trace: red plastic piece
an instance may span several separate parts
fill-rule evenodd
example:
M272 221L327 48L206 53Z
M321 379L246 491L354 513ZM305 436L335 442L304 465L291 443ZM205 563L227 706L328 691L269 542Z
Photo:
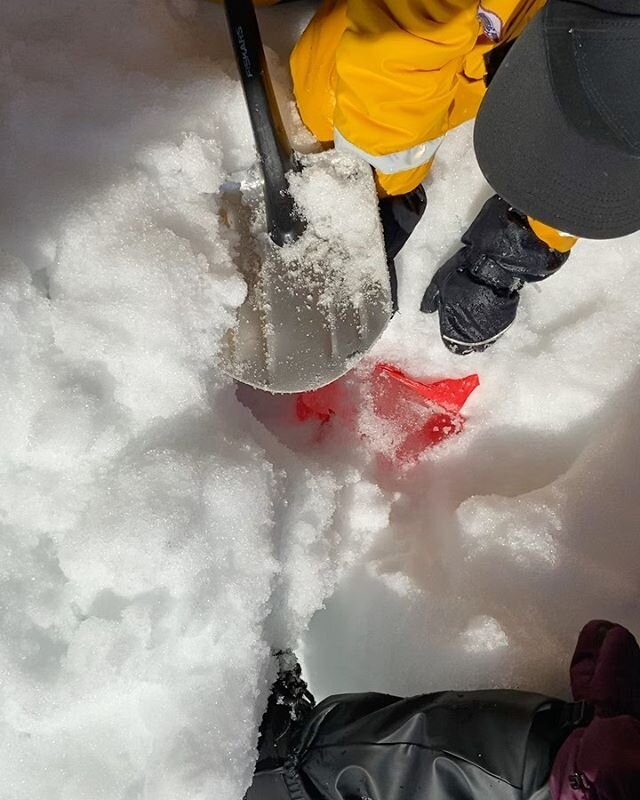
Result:
M311 419L318 419L322 424L326 424L335 413L330 402L325 402L322 397L318 397L320 391L298 394L296 401L296 415L298 420L302 422Z
M348 393L342 380L338 380L318 390L299 394L296 399L296 415L299 421L305 421L311 419L319 420L323 425L329 422L336 415L343 419L351 419L354 412L350 405Z
M375 415L386 425L384 447L367 437L370 447L384 457L406 463L414 460L427 448L432 447L463 430L464 418L460 412L471 393L480 385L478 375L474 374L458 379L446 379L426 384L407 375L392 365L380 363L358 384L352 375L319 390L298 395L296 402L296 415L299 421L318 420L322 429L334 418L357 429L357 410L365 403L372 402Z
M381 363L376 366L374 373L384 373L421 396L426 400L449 411L459 412L462 408L471 394L480 384L479 377L476 373L460 379L445 379L427 384L418 381L408 376L392 365Z

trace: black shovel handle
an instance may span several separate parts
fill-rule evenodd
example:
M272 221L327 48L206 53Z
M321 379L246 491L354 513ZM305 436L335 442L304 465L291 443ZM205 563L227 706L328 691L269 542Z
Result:
M268 232L277 246L294 243L304 231L304 222L296 213L294 203L289 191L287 173L297 169L295 157L286 133L268 70L257 19L252 0L224 0L229 30L247 104L259 157L264 177L264 191Z

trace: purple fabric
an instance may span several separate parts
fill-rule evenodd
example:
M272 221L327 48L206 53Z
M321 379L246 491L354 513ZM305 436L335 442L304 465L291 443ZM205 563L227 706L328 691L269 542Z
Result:
M595 716L587 726L573 731L561 748L554 763L550 779L550 787L553 800L640 800L640 648L631 633L621 626L609 622L596 620L587 624L581 632L571 666L571 681L574 698L593 704Z
M550 781L551 794L554 800L638 800L640 796L640 721L627 714L614 717L597 717L585 728L576 729L563 744L554 763Z
M630 714L640 717L640 649L633 635L623 627L606 621L594 620L586 625L580 634L571 665L571 684L575 700L585 700L595 705L597 713L603 716L614 716L620 714Z

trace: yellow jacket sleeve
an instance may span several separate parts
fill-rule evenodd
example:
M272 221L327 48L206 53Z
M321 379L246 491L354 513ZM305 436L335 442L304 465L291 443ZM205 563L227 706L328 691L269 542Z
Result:
M347 0L347 26L338 46L336 57L337 78L334 139L337 147L357 153L376 168L382 188L396 195L415 186L424 176L448 126L448 116L454 100L465 58L473 49L481 32L477 0Z

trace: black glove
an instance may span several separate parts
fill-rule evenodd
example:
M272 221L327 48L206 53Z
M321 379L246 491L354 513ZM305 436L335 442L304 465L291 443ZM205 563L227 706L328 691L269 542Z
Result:
M295 737L296 731L303 725L315 706L315 701L301 675L301 670L294 653L288 650L273 653L278 663L278 675L272 687L267 706L261 722L258 749L259 753L256 771L263 771L271 769L283 763L289 754L292 741Z
M462 239L464 246L435 275L426 291L420 309L426 313L439 312L440 330L444 344L453 352L461 354L484 350L504 333L514 321L519 303L519 292L525 283L541 281L553 274L565 263L569 254L556 251L540 240L531 229L525 216L496 195L488 200Z
M426 194L423 185L419 186L407 194L382 198L379 202L379 208L383 231L392 292L393 310L397 310L397 276L395 266L395 259L407 241L424 214L427 204Z
M291 770L298 739L300 733L314 709L315 701L301 675L300 667L294 654L289 650L272 653L278 662L278 676L272 687L267 706L261 722L258 746L258 758L252 784L245 795L244 800L290 800L294 795L289 792L288 776ZM302 796L296 793L295 797Z

